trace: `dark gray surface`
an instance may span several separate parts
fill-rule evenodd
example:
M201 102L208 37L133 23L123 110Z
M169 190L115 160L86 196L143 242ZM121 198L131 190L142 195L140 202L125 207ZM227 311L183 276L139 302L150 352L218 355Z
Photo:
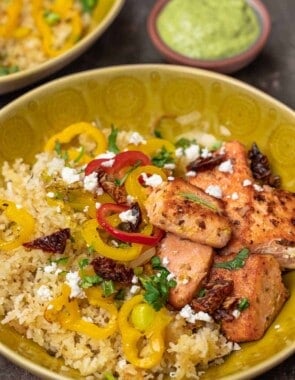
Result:
M25 89L11 94L0 96L0 108L6 104L30 89L35 87L52 79L80 71L102 67L124 64L147 63L165 63L164 59L155 50L148 37L146 30L146 20L148 13L155 1L151 0L126 0L126 4L118 17L112 25L93 47L88 50L84 55L61 71L43 81ZM295 0L263 0L268 8L272 18L272 30L270 38L265 48L258 58L251 65L232 76L261 89L294 109L295 105L295 98L293 94L295 82L295 30L294 26L295 8ZM295 380L295 356L293 356L272 370L262 375L257 379L278 380ZM0 380L7 380L14 379L29 380L38 379L0 357Z

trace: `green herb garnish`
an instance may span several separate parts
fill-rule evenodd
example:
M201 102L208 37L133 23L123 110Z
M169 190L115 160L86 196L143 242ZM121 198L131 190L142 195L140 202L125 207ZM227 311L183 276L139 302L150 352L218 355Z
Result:
M103 376L104 380L115 380L118 378L116 377L110 372L106 372L102 374L104 375Z
M85 148L82 146L81 145L78 156L74 159L74 163L78 163L81 159L83 156L85 152Z
M89 260L90 259L84 258L80 260L79 260L78 264L80 269L81 269L85 268L88 264L89 266Z
M88 245L87 248L87 253L90 255L94 255L92 254L96 251L95 250L94 246L90 245Z
M235 270L244 267L247 257L248 259L249 253L249 249L247 248L243 248L242 250L238 252L236 256L233 260L226 262L215 263L213 267L220 268L231 270Z
M163 138L163 137L160 131L158 130L154 130L154 136L158 138Z
M101 287L102 285L103 295L106 297L108 297L116 292L114 284L112 280L106 280L102 282Z
M103 280L100 276L96 275L93 275L89 276L83 275L81 281L81 287L84 288L88 288L94 286L92 285L100 284L104 281Z
M63 151L62 148L62 144L58 141L60 140L56 140L55 143L54 147L54 151L56 152L59 157L65 160L65 162L68 162L68 155L67 151Z
M116 299L114 300L124 300L126 295L126 289L124 288L122 288L118 290L114 298Z
M190 140L186 138L179 138L181 139L177 140L175 144L176 148L180 148L185 149L191 146L192 145L197 143L195 139Z
M187 199L202 206L206 207L216 212L218 209L215 205L192 193L185 193L181 192L180 195L186 199Z
M91 13L96 6L98 1L99 0L80 0L82 6L83 12L86 12Z
M19 71L19 67L15 65L13 66L0 66L0 76L4 76L15 73Z
M243 311L249 307L250 305L250 304L247 298L241 298L238 303L237 307L239 311Z
M61 20L61 16L57 13L50 10L45 10L43 14L43 16L45 20L48 25L53 26L60 22Z
M129 174L134 170L141 165L142 161L141 160L137 160L133 166L129 168L121 179L115 178L114 182L116 186L122 186L125 182Z
M172 153L167 150L165 146L163 146L159 152L153 157L152 158L152 164L158 167L163 167L166 165L164 164L174 163L174 161Z
M203 289L200 289L197 295L197 297L201 298L205 296L206 292L206 289L202 288Z
M170 280L167 278L170 273L166 268L162 267L160 258L156 256L152 258L151 262L153 269L158 270L155 274L151 276L139 275L139 279L145 290L144 299L158 312L167 302L169 290L177 285L176 281L172 279Z
M69 259L69 257L61 257L63 258L54 259L50 259L50 263L56 263L58 265L63 265L67 264L67 263Z
M116 154L120 151L116 143L119 130L112 125L111 128L111 132L109 136L108 137L108 150Z

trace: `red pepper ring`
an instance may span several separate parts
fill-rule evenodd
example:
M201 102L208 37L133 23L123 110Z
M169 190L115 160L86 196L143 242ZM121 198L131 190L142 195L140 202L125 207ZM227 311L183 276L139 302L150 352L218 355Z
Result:
M97 211L97 218L98 222L102 228L106 230L109 234L118 239L125 242L132 243L141 244L151 246L157 245L164 235L164 231L154 226L154 235L150 236L141 233L131 232L127 232L120 230L109 223L106 218L112 213L120 213L129 210L130 208L129 206L110 203L104 203Z
M88 163L85 169L85 175L88 175L95 171L99 168L103 169L106 173L118 175L119 180L125 173L121 173L120 171L125 168L131 167L135 165L139 162L141 166L150 165L151 161L149 157L140 151L124 151L114 156L114 164L110 167L106 167L102 165L102 163L111 160L105 158L99 159L95 159Z

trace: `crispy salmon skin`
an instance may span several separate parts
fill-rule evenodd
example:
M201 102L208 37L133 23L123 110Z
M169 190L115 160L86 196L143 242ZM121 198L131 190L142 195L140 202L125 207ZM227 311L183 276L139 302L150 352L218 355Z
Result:
M207 194L202 190L190 184L181 178L178 178L170 182L164 182L153 190L146 200L145 205L151 223L164 230L195 242L213 247L222 248L227 244L231 236L231 226L229 220L225 217L224 212L223 203L219 200Z

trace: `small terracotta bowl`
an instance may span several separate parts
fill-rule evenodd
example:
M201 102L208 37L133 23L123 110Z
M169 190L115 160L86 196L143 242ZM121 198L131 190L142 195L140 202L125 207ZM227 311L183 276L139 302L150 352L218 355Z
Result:
M260 0L247 0L248 3L253 9L257 15L260 25L260 34L256 41L245 51L237 55L226 58L212 60L196 59L185 56L171 49L161 38L157 29L157 18L161 12L170 0L158 0L153 7L149 15L147 22L147 27L150 38L157 50L165 57L168 62L206 69L223 73L232 73L237 71L249 64L256 58L264 46L269 36L271 28L271 20L268 11L264 5Z

